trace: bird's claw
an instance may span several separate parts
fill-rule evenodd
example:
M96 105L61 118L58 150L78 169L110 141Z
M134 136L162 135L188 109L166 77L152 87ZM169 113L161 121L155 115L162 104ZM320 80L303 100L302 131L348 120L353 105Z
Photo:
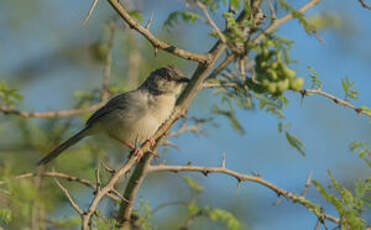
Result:
M131 152L131 156L133 155L137 157L136 160L138 162L140 161L143 156L143 150L140 148L134 147L132 151Z
M147 140L150 144L150 147L153 148L155 146L156 142L153 137L151 137Z

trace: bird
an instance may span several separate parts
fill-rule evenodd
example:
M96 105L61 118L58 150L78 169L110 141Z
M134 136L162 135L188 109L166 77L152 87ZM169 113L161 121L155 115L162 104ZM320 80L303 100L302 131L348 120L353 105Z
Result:
M112 98L102 107L92 114L90 118L86 121L85 127L57 147L38 162L37 165L45 165L57 157L68 148L86 137L102 133L132 149L139 159L143 153L140 149L136 147L137 143L141 144L147 141L153 146L155 142L152 136L157 130L170 116L174 108L177 96L185 85L190 81L178 68L172 65L168 65L154 70L147 78L137 89L120 94Z

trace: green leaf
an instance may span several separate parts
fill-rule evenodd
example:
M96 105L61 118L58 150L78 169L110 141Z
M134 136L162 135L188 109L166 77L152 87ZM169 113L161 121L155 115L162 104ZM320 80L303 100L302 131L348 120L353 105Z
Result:
M197 193L199 193L203 191L203 187L196 181L189 176L184 176L182 177L183 179L187 184L191 190Z
M244 129L238 120L233 109L232 108L229 110L225 110L218 107L220 106L214 105L213 108L213 112L219 115L225 116L230 122L232 128L239 132L241 134L245 134L245 130Z
M304 14L298 11L289 4L284 0L280 0L279 2L281 6L292 14L294 18L297 18L299 22L303 27L306 33L311 34L316 33L316 27L311 24L305 17Z
M309 23L314 26L317 30L321 30L334 28L336 29L340 28L342 23L341 21L341 17L337 14L333 12L325 12L327 13L318 14L311 16L308 20Z
M345 100L347 100L349 98L354 100L358 99L359 93L360 92L353 89L355 84L355 83L350 81L348 77L346 75L344 79L341 79L341 83L345 94Z
M285 132L286 138L287 140L292 147L293 147L300 153L304 156L306 155L304 149L304 145L297 137L292 135L287 131Z
M13 88L9 88L4 81L0 81L0 104L2 100L5 104L11 106L15 104L15 103L20 101L24 98L17 92L17 89Z
M317 88L321 89L322 87L322 83L319 78L318 75L318 74L312 67L308 66L308 70L312 73L308 76L310 77L312 81L312 85L311 87L312 89Z
M12 219L12 211L10 209L4 208L6 209L0 209L0 219L4 224L8 224Z
M133 17L140 22L143 22L143 18L141 13L139 11L135 10L134 11L130 11L129 14L129 15Z
M229 230L237 230L241 229L240 223L232 213L226 210L216 208L214 209L210 209L208 210L206 209L208 216L211 220L218 221L222 222Z
M185 23L192 23L192 24L197 20L195 19L200 19L200 16L194 13L186 11L175 11L171 13L170 13L165 21L164 20L163 26L167 28L173 27L174 26L180 22L180 20Z
M331 187L335 188L338 195L334 195L329 192L317 181L313 180L313 183L322 196L330 203L335 207L338 212L341 219L342 220L340 224L342 228L340 229L365 229L365 221L361 218L363 214L366 209L365 205L366 195L371 192L371 177L367 178L364 182L359 181L356 183L355 190L355 195L346 188L336 181L330 171L328 171L329 176L331 183Z

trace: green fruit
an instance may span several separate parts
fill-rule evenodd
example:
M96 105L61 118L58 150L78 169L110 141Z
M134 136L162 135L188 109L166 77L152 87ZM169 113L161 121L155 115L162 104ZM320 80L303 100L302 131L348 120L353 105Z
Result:
M267 88L270 83L271 82L267 79L263 79L261 82L261 85L266 88Z
M262 61L261 63L260 61L260 67L262 68L266 68L268 65L266 61Z
M286 79L279 81L277 84L277 89L279 92L283 92L289 88L290 84L289 80L287 79Z
M277 69L280 63L279 61L274 61L272 64L272 68L275 69Z
M281 63L280 68L282 72L283 75L287 78L291 79L295 77L296 73L295 71L291 69L287 66L285 64Z
M274 47L274 43L273 42L269 40L269 41L266 42L266 45L270 47Z
M293 91L297 91L301 90L304 84L304 79L301 77L297 77L295 78L290 80L290 89L295 90Z
M278 75L274 70L270 68L271 69L267 69L267 73L269 74L271 79L273 80L277 80L278 79Z
M267 86L267 91L272 94L276 93L277 91L277 84L272 82Z
M263 56L266 57L269 55L269 49L265 47L264 47L262 51Z

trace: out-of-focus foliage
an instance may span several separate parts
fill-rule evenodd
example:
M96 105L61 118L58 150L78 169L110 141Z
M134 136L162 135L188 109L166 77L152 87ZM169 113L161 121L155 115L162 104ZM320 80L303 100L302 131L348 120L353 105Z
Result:
M331 188L334 188L337 193L336 195L331 192L326 190L318 181L314 180L313 183L325 199L334 206L339 214L341 222L341 229L357 229L361 230L365 229L365 225L366 221L362 218L362 214L367 210L367 206L371 205L370 201L371 183L371 177L366 178L364 181L359 180L355 185L354 194L342 185L338 183L332 175L330 171L328 171L329 176L331 183Z

